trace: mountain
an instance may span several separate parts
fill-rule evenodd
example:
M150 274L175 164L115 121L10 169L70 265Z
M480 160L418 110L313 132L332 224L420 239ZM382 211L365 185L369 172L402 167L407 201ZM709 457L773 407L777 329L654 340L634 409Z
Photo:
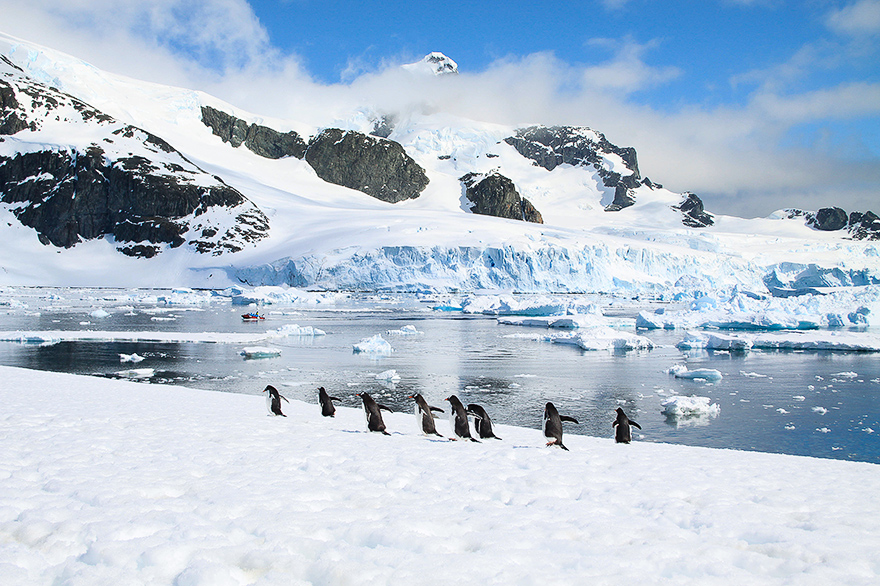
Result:
M640 175L636 148L616 146L601 132L585 127L527 124L511 127L459 118L430 107L395 112L370 103L342 118L329 116L325 126L261 117L200 92L147 83L104 72L73 57L0 34L0 228L5 245L0 252L0 283L24 284L224 287L242 283L353 290L466 291L492 288L525 291L627 291L636 293L732 286L768 293L765 277L773 275L773 291L812 265L872 279L880 273L876 244L880 223L872 212L784 211L762 219L744 219L709 213L696 193L676 193ZM418 79L455 82L458 65L443 54L434 53L406 68Z

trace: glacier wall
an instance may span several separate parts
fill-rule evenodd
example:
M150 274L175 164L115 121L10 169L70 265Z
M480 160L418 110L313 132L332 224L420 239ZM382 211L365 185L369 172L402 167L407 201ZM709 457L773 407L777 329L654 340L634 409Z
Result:
M597 243L579 248L554 245L537 245L525 250L520 246L386 246L283 258L267 264L226 268L229 279L248 285L284 285L332 290L389 291L448 291L507 290L524 293L547 292L592 292L627 291L635 294L667 291L681 285L688 289L738 286L749 290L765 291L763 277L768 269L730 255L623 245L617 246Z

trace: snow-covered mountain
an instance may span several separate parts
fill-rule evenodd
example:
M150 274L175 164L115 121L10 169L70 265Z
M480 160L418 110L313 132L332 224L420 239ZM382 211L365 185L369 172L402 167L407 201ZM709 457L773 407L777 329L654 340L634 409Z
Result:
M880 283L880 220L870 212L847 213L835 208L813 212L783 211L761 220L712 215L693 192L675 193L640 175L635 147L618 147L595 129L527 123L512 128L459 118L435 109L388 111L373 103L320 126L295 120L269 120L202 93L142 82L103 72L71 56L0 34L0 238L0 282L18 284L158 286L176 285L223 287L232 284L277 284L330 289L386 290L649 291L735 286L761 292L799 285L799 275L835 275L828 285ZM457 73L457 64L443 54L433 53L407 69L413 76L445 82L444 74Z

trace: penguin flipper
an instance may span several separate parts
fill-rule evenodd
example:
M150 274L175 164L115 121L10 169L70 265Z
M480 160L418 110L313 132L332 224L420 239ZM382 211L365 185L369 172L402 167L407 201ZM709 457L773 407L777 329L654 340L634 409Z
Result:
M329 397L330 400L335 401L340 401L342 400L336 397Z
M381 410L385 410L389 412L393 412L394 411L390 408L384 405L378 404L377 407Z
M635 427L641 430L642 429L640 425L636 422L631 420L629 422L630 425Z
M289 400L285 397L284 396L279 394L279 397L285 401L289 403Z
M442 409L437 407L429 406L429 409L432 411L437 412L444 413L446 412Z
M568 416L561 415L560 418L561 421L566 421L574 423L580 423L575 418Z

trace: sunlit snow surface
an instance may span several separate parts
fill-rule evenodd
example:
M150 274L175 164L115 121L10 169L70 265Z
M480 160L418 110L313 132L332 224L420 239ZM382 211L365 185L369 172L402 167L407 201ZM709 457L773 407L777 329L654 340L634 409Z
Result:
M875 584L880 577L880 501L880 473L874 464L642 443L616 445L611 439L565 436L570 452L546 447L540 430L495 426L503 441L454 442L417 435L411 413L384 414L391 436L368 433L359 409L339 408L335 418L323 418L315 403L283 403L288 418L268 416L263 398L0 367L0 434L0 574L6 584L418 584L647 583L680 584ZM440 432L449 435L447 422L438 421Z

